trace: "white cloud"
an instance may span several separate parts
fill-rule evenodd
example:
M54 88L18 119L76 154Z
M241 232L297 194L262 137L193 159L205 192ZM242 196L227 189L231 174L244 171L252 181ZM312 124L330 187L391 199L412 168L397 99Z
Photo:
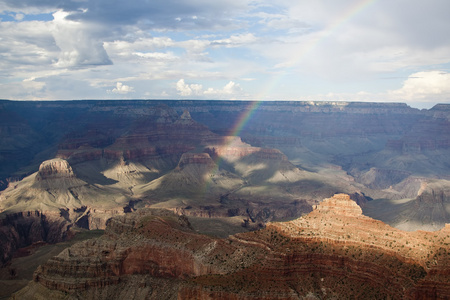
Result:
M24 19L25 15L21 13L18 13L13 16L16 21L22 21Z
M450 98L450 73L435 70L412 73L403 83L398 89L378 93L361 91L355 93L337 92L329 92L325 94L318 94L301 97L301 100L316 101L351 101L374 102L400 102L409 104L414 107L424 108L428 108L437 103L448 103Z
M302 32L308 29L310 25L294 16L294 17L289 16L285 14L263 12L259 12L254 16L260 19L258 23L265 26L266 30L272 30L277 29L275 30L283 29L288 30L288 33L297 33Z
M4 84L0 83L0 89L2 92L2 98L16 100L38 100L47 99L46 86L45 82L27 81L23 81L21 82L15 82Z
M123 84L121 82L117 82L115 88L111 90L112 93L119 94L126 94L134 92L134 88Z
M363 6L363 1L337 1L323 0L319 1L282 1L284 9L272 14L260 13L259 18L270 28L268 24L279 22L278 28L283 28L282 24L297 23L300 30L297 34L280 34L267 42L260 50L264 56L271 60L280 68L292 68L333 81L353 81L363 77L370 78L386 72L396 72L406 67L421 67L433 64L441 64L450 62L450 37L444 33L450 27L450 22L446 20L442 11L450 8L450 2L438 0L433 1L433 5L416 0L408 1L372 1ZM301 31L302 25L305 30Z
M236 82L231 81L225 85L222 89L217 90L212 88L208 88L204 93L206 95L231 95L236 94L242 92L242 89L239 84L234 83Z
M176 84L176 88L179 95L184 96L198 96L213 97L213 99L235 99L239 95L243 95L243 90L240 85L232 81L228 82L223 88L219 89L215 89L210 87L203 91L203 85L199 84L186 84L184 79L180 79Z
M190 39L188 40L187 40L176 43L176 46L184 49L186 53L185 55L186 59L192 60L195 61L208 61L208 59L205 59L208 53L204 51L210 46L210 41L201 39Z
M132 53L139 57L147 59L160 60L164 61L171 60L176 60L177 58L174 54L170 52L166 53L156 52L147 52L145 53L139 52Z
M257 41L257 38L251 33L247 33L245 34L233 35L228 38L225 39L215 40L211 42L211 45L215 46L236 47L244 45L253 43Z
M129 57L133 53L144 53L161 49L169 48L174 46L175 42L171 38L167 37L150 37L144 34L133 37L135 38L131 40L117 40L105 42L104 46L106 50L111 57ZM138 33L139 28L130 29L130 31L133 30Z
M0 61L0 69L3 74L14 71L31 69L37 66L41 67L50 65L56 59L59 52L59 48L55 44L51 31L51 27L47 22L32 21L30 22L0 22L0 37L1 41L0 48L0 54L2 58Z
M54 28L52 32L55 39L56 43L61 50L58 61L55 65L58 67L80 67L104 65L112 64L103 46L103 42L98 39L96 31L101 29L94 24L89 24L73 21L68 18L70 13L62 11L58 11L53 14L54 18L53 22Z
M184 96L201 95L202 93L202 89L203 89L202 85L198 84L186 84L184 80L185 79L180 79L176 84L176 88L178 92L179 95Z
M112 29L117 27L138 25L146 30L194 30L192 29L203 30L227 29L236 27L236 23L231 17L247 8L249 0L243 0L239 1L231 0L214 1L206 0L185 1L169 0L161 1L157 0L151 1L144 0L128 1L115 1L113 6L109 0L84 1L62 1L46 0L42 1L30 0L5 0L0 3L0 11L12 12L19 11L26 13L30 12L56 10L60 9L70 14L70 19L79 22L101 22Z
M445 101L446 103L450 98L450 73L434 70L432 71L424 71L415 73L409 76L407 80L404 81L403 85L400 89L394 90L389 92L389 95L400 100L414 101L433 102Z

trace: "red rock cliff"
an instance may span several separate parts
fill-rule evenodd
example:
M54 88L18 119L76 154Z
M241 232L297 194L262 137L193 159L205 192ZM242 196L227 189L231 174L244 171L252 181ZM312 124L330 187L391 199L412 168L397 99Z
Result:
M326 298L341 298L441 299L450 297L449 239L448 226L437 232L403 232L378 221L363 216L355 203L346 195L340 194L326 200L307 216L290 222L272 223L262 230L231 236L227 239L215 239L193 232L187 218L164 211L142 211L130 215L114 218L109 222L106 235L102 238L73 246L40 267L35 274L34 283L16 296L27 296L39 286L55 293L59 291L84 298L93 298L120 287L122 293L128 289L123 283L142 279L145 273L146 283L152 290L146 297L151 298L161 294L163 289L168 292L167 299L299 299L307 297Z

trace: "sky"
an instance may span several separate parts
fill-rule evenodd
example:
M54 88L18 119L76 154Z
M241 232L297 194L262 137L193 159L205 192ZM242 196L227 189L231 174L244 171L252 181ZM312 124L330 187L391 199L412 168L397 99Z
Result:
M436 103L450 103L450 0L440 0L224 0L0 0L0 98L15 100L139 99L190 99L346 101L404 102L417 107L430 107Z

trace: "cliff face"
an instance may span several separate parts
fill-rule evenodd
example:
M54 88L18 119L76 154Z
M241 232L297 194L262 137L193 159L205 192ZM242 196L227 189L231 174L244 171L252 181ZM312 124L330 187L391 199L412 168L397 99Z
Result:
M392 140L386 145L390 149L404 153L423 153L428 151L432 151L450 148L450 138L448 134L450 127L450 121L448 117L448 110L443 107L437 106L434 111L433 117L420 120L414 124L410 132L398 140Z
M99 150L108 148L111 156L121 155L123 142L134 144L134 151L123 155L135 158L154 154L147 146L157 140L167 138L170 131L172 139L195 140L212 137L198 123L205 125L214 132L222 136L228 136L234 126L240 122L242 114L251 112L251 117L242 128L241 138L254 146L277 148L287 154L291 160L301 158L310 150L314 158L333 163L333 158L339 158L342 164L356 163L345 155L366 155L370 151L390 150L394 156L417 152L424 153L449 149L449 126L448 105L439 105L428 111L420 111L399 103L308 102L296 101L253 102L241 101L106 101L22 102L2 101L0 109L0 134L5 143L0 145L1 159L0 181L4 182L22 167L33 165L35 172L43 158L34 160L35 155L46 149L48 154L44 159L52 158L55 152L47 149L59 148L58 156L65 159L72 157L72 161L97 159L103 155ZM343 141L352 148L342 148L338 140ZM19 179L30 172L19 171ZM142 133L150 130L154 133L150 135ZM161 144L160 153L166 151ZM383 167L377 163L374 167ZM193 128L198 133L192 134ZM199 123L192 122L193 118Z
M264 157L286 155L289 160L310 170L318 171L328 167L339 168L349 174L366 187L364 193L373 198L411 197L399 191L385 192L372 191L392 187L411 176L429 178L430 174L443 178L448 175L449 114L448 105L438 105L433 109L420 111L398 103L307 102L295 101L258 102L234 101L76 101L54 102L20 102L3 101L0 112L5 130L0 131L8 143L0 146L0 174L0 185L5 186L9 182L19 180L37 170L43 159L34 156L45 149L49 160L55 154L53 149L58 148L56 156L67 160L72 164L101 160L128 161L139 161L154 172L153 179L175 168L182 154L191 151L198 152L203 147L228 143L228 147L210 149L222 157L247 156L258 147L257 155ZM240 133L242 140L254 147L245 149L225 138L240 121L242 114L250 112L252 117L244 124ZM276 148L285 154L271 152L270 148ZM28 167L18 173L20 167Z
M108 219L115 215L123 214L128 201L119 202L123 196L117 194L117 190L97 187L78 178L69 163L65 160L58 158L46 161L39 166L39 171L27 177L11 186L0 195L0 201L3 212L0 218L0 231L2 235L0 246L2 253L1 264L5 263L13 256L15 251L19 248L28 246L38 242L56 243L65 240L71 227L75 226L88 229L104 229Z
M42 163L36 176L36 181L41 181L49 179L70 178L74 178L75 176L71 167L66 160L59 159L53 159L55 160L46 161Z
M35 243L42 242L54 243L64 241L70 233L69 230L71 226L69 222L59 217L59 214L54 214L50 213L44 214L38 211L29 211L25 212L20 212L3 216L0 220L0 251L1 255L0 260L0 266L2 266L11 259L17 249L31 245Z
M398 188L409 194L409 199L393 200L379 200L368 202L363 208L364 213L374 218L385 221L399 229L413 231L419 229L431 231L435 231L441 229L448 221L450 217L450 181L442 179L411 178L398 185Z
M175 215L166 211L145 210L109 220L105 237L78 244L66 250L40 267L35 273L34 282L12 297L33 299L66 293L74 297L104 299L109 298L114 299L126 292L134 294L136 299L156 298L163 294L168 299L272 299L334 298L444 299L450 296L450 274L448 249L449 237L449 225L437 232L404 232L362 215L360 209L347 195L340 194L325 200L308 215L293 221L281 223L271 223L265 228L258 231L231 236L227 239L216 239L195 233L186 217Z

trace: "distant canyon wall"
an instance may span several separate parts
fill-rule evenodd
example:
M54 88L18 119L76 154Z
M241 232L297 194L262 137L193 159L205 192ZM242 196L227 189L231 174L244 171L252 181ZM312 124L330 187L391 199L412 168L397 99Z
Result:
M437 105L429 110L418 110L401 103L328 102L288 101L268 101L260 102L238 101L148 101L140 100L112 101L0 101L0 135L2 142L0 146L0 184L4 187L15 178L21 178L36 171L41 161L54 157L58 147L62 147L67 150L80 147L90 135L92 147L104 148L119 142L125 143L130 142L117 140L127 131L142 128L149 128L175 120L184 112L188 111L193 119L222 136L232 134L232 130L240 123L242 127L240 133L244 141L256 146L266 146L282 150L295 148L303 144L309 147L308 140L319 141L324 139L337 138L356 139L354 143L362 143L367 137L378 136L378 144L372 144L367 150L379 150L384 148L401 152L418 152L436 149L450 149L450 113L447 105ZM112 148L105 151L111 156L117 156ZM62 143L70 135L72 144ZM139 154L132 151L125 155L132 157ZM248 121L242 122L243 115L249 115ZM89 153L95 158L101 153ZM180 131L179 135L188 136L186 132ZM78 143L76 142L77 134L81 135ZM139 135L126 137L139 139Z

